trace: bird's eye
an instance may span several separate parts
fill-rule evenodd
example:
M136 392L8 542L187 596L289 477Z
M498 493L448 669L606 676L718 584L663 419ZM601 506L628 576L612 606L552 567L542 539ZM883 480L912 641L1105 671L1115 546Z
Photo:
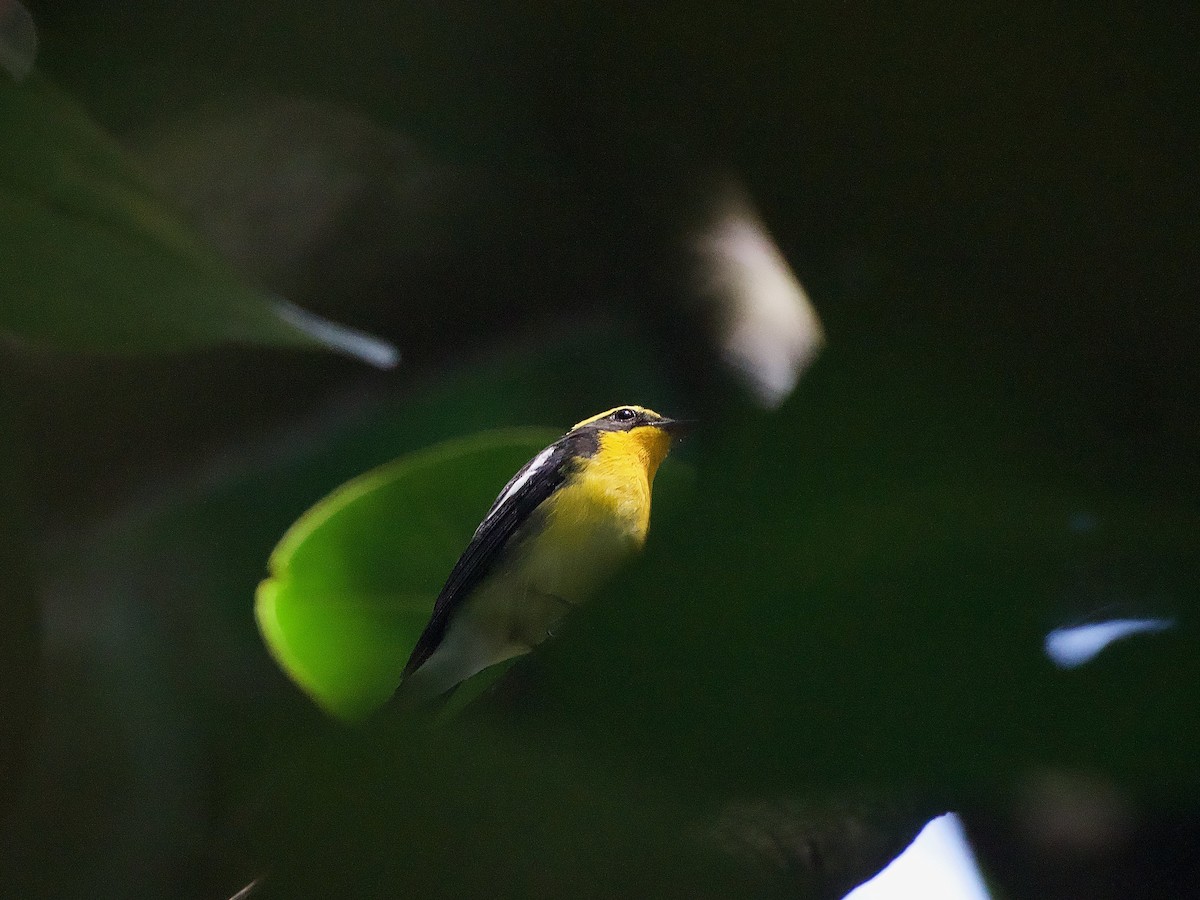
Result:
M627 408L620 408L613 414L613 418L618 421L631 421L636 417L636 413L633 409Z

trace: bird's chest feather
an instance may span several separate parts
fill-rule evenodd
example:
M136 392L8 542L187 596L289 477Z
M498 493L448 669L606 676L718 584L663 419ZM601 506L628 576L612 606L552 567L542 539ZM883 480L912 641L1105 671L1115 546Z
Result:
M543 530L524 566L528 583L536 590L575 603L585 601L615 568L643 545L649 527L650 485L643 466L631 466L619 459L591 460L557 492L553 502L543 512Z

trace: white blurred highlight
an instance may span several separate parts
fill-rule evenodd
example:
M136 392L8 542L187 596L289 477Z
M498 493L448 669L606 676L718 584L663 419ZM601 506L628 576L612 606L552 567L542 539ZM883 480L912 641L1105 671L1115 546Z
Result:
M823 344L823 333L818 316L804 290L748 200L740 191L730 190L722 200L712 223L704 229L695 243L700 259L702 293L717 306L717 343L726 364L736 371L761 405L776 408L790 395L801 375Z
M846 895L845 900L909 900L914 897L923 900L989 900L989 895L970 848L960 821L954 814L947 814L929 822L909 847L873 878Z
M319 344L336 351L361 360L381 369L390 369L399 363L400 355L396 347L388 342L366 333L324 318L281 298L274 303L276 313L281 320L307 335Z
M1144 619L1121 619L1056 629L1047 634L1044 641L1044 652L1059 668L1068 669L1080 666L1090 661L1111 644L1136 634L1160 632L1172 628L1174 624L1173 620L1148 618Z

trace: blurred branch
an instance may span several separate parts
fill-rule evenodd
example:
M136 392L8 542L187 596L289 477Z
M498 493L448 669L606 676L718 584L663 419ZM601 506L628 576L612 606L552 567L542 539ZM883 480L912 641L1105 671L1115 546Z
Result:
M944 811L931 804L903 804L864 800L830 800L824 803L787 798L731 803L712 822L698 830L727 852L779 873L792 882L804 897L838 899L879 872L909 845L929 819Z

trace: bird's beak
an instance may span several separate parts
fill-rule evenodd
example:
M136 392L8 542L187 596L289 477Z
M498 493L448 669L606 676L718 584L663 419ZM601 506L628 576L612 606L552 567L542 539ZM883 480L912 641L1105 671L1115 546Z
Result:
M655 423L657 427L661 428L673 437L680 437L689 434L697 423L697 420L663 419Z

